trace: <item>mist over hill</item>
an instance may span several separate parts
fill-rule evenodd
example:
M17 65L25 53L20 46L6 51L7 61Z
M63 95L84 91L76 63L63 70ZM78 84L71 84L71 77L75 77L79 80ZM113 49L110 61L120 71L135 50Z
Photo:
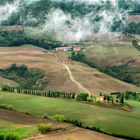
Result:
M32 27L39 28L40 32L52 34L56 36L58 40L73 41L78 41L86 39L94 33L122 32L123 32L128 24L126 21L126 18L128 11L132 11L137 8L138 9L135 3L130 1L125 2L125 0L111 1L113 0L56 0L0 0L0 25L21 25L25 27Z

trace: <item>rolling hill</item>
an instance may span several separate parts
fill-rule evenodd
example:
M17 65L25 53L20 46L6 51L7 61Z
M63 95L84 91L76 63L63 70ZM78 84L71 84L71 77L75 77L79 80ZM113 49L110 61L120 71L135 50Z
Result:
M85 53L85 56L87 60L94 64L106 73L115 77L121 80L125 81L129 83L132 83L138 86L140 85L140 77L139 73L140 63L140 51L132 46L131 39L132 38L128 39L129 38L125 39L112 40L105 39L101 41L93 41L93 45L92 43L90 47L87 47L87 49Z
M24 64L28 66L30 69L35 68L41 69L44 73L47 80L48 81L46 85L44 85L43 89L48 90L58 91L75 92L77 93L82 92L88 92L88 91L92 94L99 94L100 92L107 93L119 91L124 91L129 90L136 91L140 91L140 88L130 84L123 82L105 74L99 71L84 64L78 62L72 61L67 58L68 57L66 53L52 53L43 49L34 46L28 45L23 45L25 46L17 47L0 47L0 67L3 68L9 67L11 64L15 63L18 65ZM63 65L66 64L67 68Z

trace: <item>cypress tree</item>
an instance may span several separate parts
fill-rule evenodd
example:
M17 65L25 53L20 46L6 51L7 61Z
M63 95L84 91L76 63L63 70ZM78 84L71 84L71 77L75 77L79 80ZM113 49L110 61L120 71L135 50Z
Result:
M120 103L123 104L124 104L124 93L121 94Z

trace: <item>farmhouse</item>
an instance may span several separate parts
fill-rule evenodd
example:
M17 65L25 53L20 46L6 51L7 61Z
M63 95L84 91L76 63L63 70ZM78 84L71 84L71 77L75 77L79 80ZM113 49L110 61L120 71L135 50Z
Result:
M85 48L81 47L73 46L69 46L67 47L63 47L55 48L55 51L59 51L64 52L69 51L73 51L77 52L83 50Z
M82 48L78 47L73 47L73 51L78 52L79 50L80 52Z
M65 52L68 51L72 51L73 49L73 47L58 47L60 48L55 48L55 51L61 51Z
M104 96L97 96L96 99L96 101L100 102L104 102Z

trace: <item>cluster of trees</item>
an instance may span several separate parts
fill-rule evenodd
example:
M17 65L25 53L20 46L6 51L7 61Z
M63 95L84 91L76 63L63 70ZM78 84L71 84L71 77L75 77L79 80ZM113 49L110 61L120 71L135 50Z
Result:
M22 1L20 5L20 9L19 12L13 13L9 18L7 21L3 21L2 24L5 25L17 25L32 26L36 27L36 26L44 24L46 19L46 15L53 9L60 9L64 11L65 13L69 14L73 17L77 17L79 18L83 17L88 14L94 12L95 17L93 16L91 20L92 22L96 24L97 28L96 27L95 32L96 32L100 31L97 29L99 28L97 22L101 21L102 20L102 16L99 16L98 13L100 13L103 11L113 11L112 5L110 1L102 1L102 3L99 2L99 3L88 5L84 2L74 1L59 1L45 0L41 0L32 3L28 5L26 2ZM112 31L117 31L122 30L123 23L121 20L119 21L114 18L114 24L112 28ZM129 6L121 6L121 4L129 5L125 3L127 2L121 3L121 1L120 0L119 8L122 9L127 9L125 8L123 7L128 7L127 10L128 10ZM34 20L29 19L29 15L30 15L32 19L36 19ZM2 0L1 4L5 3L7 3ZM15 0L5 0L11 2Z
M130 11L131 9L131 12L136 13L138 13L138 10L140 13L140 3L138 1L134 0L126 0L128 1L124 0L118 0L118 4L119 8L125 10L129 10Z
M132 42L132 46L138 49L139 51L140 49L139 40L137 39L133 39Z
M28 5L26 2L22 1L20 5L20 9L18 13L13 13L13 14L9 19L8 21L4 21L3 24L6 25L12 25L14 24L19 25L32 26L36 26L40 24L44 23L46 15L50 12L51 9L61 9L66 13L68 13L72 15L72 17L82 17L89 13L93 12L94 10L95 14L102 10L110 10L112 7L110 1L99 3L99 4L97 3L94 5L87 6L87 3L81 2L80 3L76 1L61 1L43 0L39 0L41 1L34 2ZM28 22L28 17L29 14L34 18L38 20L32 22ZM15 0L8 0L4 1L2 0L2 2L0 2L0 4L3 4L7 2L12 2ZM101 18L99 17L95 17L97 18L93 19L93 23L95 21L101 20ZM37 9L37 13L36 11Z
M112 96L108 95L104 95L104 101L107 101L109 103L111 100L113 104L113 100Z
M138 75L140 72L140 70L137 68L132 68L127 65L121 65L119 66L113 66L105 67L103 71L104 72L116 78L126 82L129 83L134 84L138 86L140 86L140 82L138 78L138 77L135 76Z
M20 87L28 89L33 88L38 88L36 86L37 81L43 78L44 78L44 73L40 70L37 69L31 70L28 69L27 66L24 65L18 66L16 64L12 64L9 68L4 69L0 69L0 76L1 76L8 79L18 82L20 85Z
M19 32L15 31L6 31L0 30L0 46L16 46L24 44L26 44L26 39L23 33L23 31L17 31Z
M131 34L140 34L140 22L131 22L127 24L123 30L123 32Z
M132 91L125 91L127 92L123 92L111 93L111 95L116 95L116 98L120 99L120 102L123 103L124 103L125 98L127 100L133 100L140 101L140 97L139 93Z
M97 14L104 10L109 11L113 11L112 6L110 1L105 1L101 3L92 4L88 6L87 7L87 3L81 2L81 3L74 1L57 1L45 0L41 0L32 3L28 5L25 1L22 1L20 4L19 12L14 13L10 16L8 20L2 22L2 25L20 25L36 27L45 23L46 17L46 16L51 10L52 9L57 9L57 8L62 10L66 13L70 14L73 17L79 17L79 18L83 17L89 13L94 12L96 16L91 19L95 26L96 25L97 26L95 30L95 32L98 32L98 28L99 28L97 23L102 20L102 16L100 16ZM111 28L112 31L121 31L129 33L138 34L140 34L140 24L138 23L130 23L126 26L121 20L117 20L117 18L114 18L114 23ZM122 11L126 10L128 11L132 11L131 13L135 14L136 13L140 13L140 4L137 2L121 0L118 0L118 6L121 12ZM27 41L31 40L30 43L35 42L36 42L35 45L43 46L44 47L50 45L60 45L59 43L49 44L45 44L47 43L43 40L35 40L32 38L26 38L26 41L29 40ZM0 3L0 5L5 3L7 2L11 3L15 0L1 0ZM25 41L24 39L21 39L16 43L20 43ZM29 14L30 15L32 19L36 19L35 20L27 19L29 18ZM36 11L37 9L37 13Z
M73 51L71 52L71 56L69 58L76 61L80 61L84 60L85 56L85 55L82 50L77 52Z
M25 32L24 33L24 29L23 31L18 31L10 30L12 31L8 30L10 31L6 30L0 30L0 46L17 46L25 44L30 44L41 47L47 49L52 49L58 47L62 46L61 45L61 42L57 41L51 41L45 38L39 38L32 36L27 36Z
M125 97L124 93L119 93L116 98L119 98L120 99L120 103L123 104L124 104L124 101Z
M126 91L125 94L125 99L128 100L135 100L140 101L140 97L139 93L130 91Z
M81 94L77 95L76 100L79 101L87 101L89 96L87 93L79 93Z

